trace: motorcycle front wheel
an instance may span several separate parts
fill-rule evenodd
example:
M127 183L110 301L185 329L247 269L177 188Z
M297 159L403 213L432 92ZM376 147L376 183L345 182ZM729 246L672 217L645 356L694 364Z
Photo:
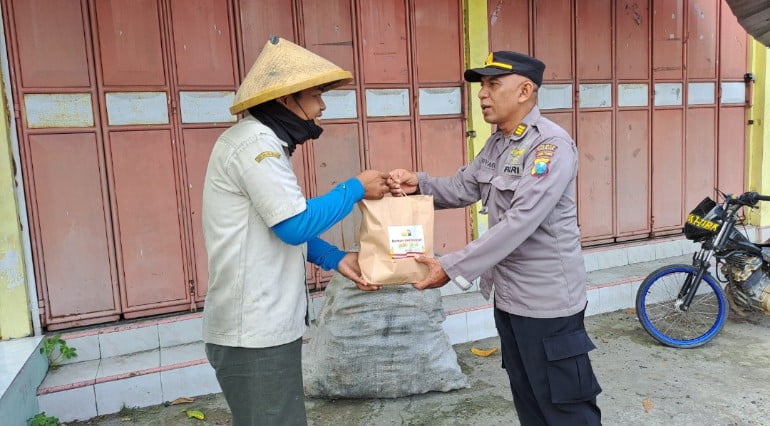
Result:
M667 265L649 274L639 287L636 297L636 312L641 325L649 335L662 344L677 348L691 348L703 345L713 339L723 327L728 314L728 305L723 290L717 281L709 273L704 273L695 296L687 310L680 309L682 301L678 296L687 278L696 276L698 269L690 265Z

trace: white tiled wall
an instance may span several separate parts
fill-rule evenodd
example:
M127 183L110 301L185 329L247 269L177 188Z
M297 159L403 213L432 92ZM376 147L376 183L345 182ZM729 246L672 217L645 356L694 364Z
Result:
M102 358L110 357L132 353L140 351L156 349L159 347L158 325L150 326L120 331L122 332L100 334L99 337Z
M161 387L160 373L154 373L130 378L118 381L107 382L94 385L97 411L99 415L110 414L120 411L124 407L142 407L160 404L163 402Z
M584 252L583 254L585 266L587 272L591 272L599 269L598 262L599 252Z
M598 289L600 294L601 306L603 312L610 312L631 307L635 305L635 294L631 294L634 286L631 282L618 285L603 287Z
M597 269L605 269L617 267L624 266L628 265L629 261L628 260L627 250L607 250L598 253L597 260Z
M494 336L497 336L497 331L495 325L493 308L487 308L467 312L468 341L473 341L483 339Z
M657 244L655 246L656 259L660 259L679 256L683 255L682 243L676 240L674 241L669 241Z
M631 264L645 262L655 260L655 247L648 245L631 246L627 250L628 263Z
M448 315L442 326L448 337L451 345L468 341L468 335L467 318L464 312L463 314Z
M58 417L60 421L65 422L76 420L87 420L97 415L94 385L70 390L38 396L38 401L41 412Z
M589 289L587 293L588 304L585 315L588 316L635 307L635 298L637 290L641 281L636 281L603 287Z
M135 353L130 355L124 355L102 359L97 374L97 378L102 378L154 368L160 367L160 349L153 349L155 350Z
M100 364L100 360L92 360L74 364L64 365L54 370L50 370L41 384L42 388L54 387L81 382L87 381L95 379Z
M161 372L162 396L162 401L172 401L176 398L203 395L222 392L217 380L213 368L207 363L189 367ZM192 391L196 395L190 395Z
M204 343L200 342L193 343L171 347L163 347L160 351L160 363L162 366L166 366L204 359L206 358Z
M159 343L161 347L168 347L196 342L202 340L202 317L179 321L170 323L160 324L158 326Z
M99 339L99 335L91 335L72 339L66 339L67 345L76 349L77 357L67 360L59 359L60 364L70 364L72 363L100 359L101 355ZM54 354L54 356L58 356L58 347Z
M587 305L586 309L585 316L589 316L601 313L602 312L601 299L600 294L598 290L587 291Z

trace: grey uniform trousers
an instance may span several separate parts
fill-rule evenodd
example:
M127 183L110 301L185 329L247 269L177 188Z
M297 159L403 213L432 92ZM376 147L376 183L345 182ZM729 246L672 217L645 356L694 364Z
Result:
M552 318L532 318L510 314L495 308L495 321L501 341L503 365L508 374L516 410L522 426L543 425L559 426L601 425L601 414L596 402L596 396L601 390L592 369L587 353L595 347L586 333L583 320L584 311L568 317Z
M216 376L232 414L234 426L280 425L307 425L304 398L301 359L302 339L290 343L273 347L261 348L248 348L223 346L206 343L205 348L208 360L216 372Z

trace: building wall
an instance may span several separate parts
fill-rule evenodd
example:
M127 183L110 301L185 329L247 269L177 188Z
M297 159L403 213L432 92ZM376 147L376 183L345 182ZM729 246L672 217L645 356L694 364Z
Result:
M766 124L770 116L770 86L768 82L770 63L770 55L768 55L768 48L752 39L750 50L750 68L755 77L753 92L753 104L748 113L750 122L748 134L747 165L747 190L759 192L761 194L770 195L770 125ZM761 201L759 209L752 210L749 217L751 224L762 227L770 227L770 203ZM763 237L768 238L770 233Z
M19 214L20 208L15 182L17 177L14 165L13 146L19 142L10 137L8 118L14 115L3 101L4 120L0 123L0 338L5 339L28 335L32 333L29 299L36 299L39 295L29 294L28 289L30 280L25 273L24 252L24 240L27 230L21 230ZM750 67L757 80L754 87L753 106L748 114L753 123L747 132L746 171L747 189L770 195L770 168L762 166L770 163L770 127L764 125L770 113L770 86L766 83L768 64L767 48L753 41L751 47ZM466 38L465 67L480 67L488 53L489 39L487 0L463 0L464 34ZM467 156L470 160L478 153L491 133L491 127L482 119L477 96L479 84L472 84L466 93L468 109L467 130L476 134L468 139ZM761 208L751 213L750 220L752 224L764 227L770 226L770 203L764 203ZM486 216L477 214L478 209L474 209L472 216L474 238L487 229Z
M23 237L19 219L19 205L17 201L15 184L16 170L13 156L12 143L9 130L9 119L10 115L4 95L1 101L3 114L0 120L0 339L6 339L22 337L32 334L31 312L29 308L27 288L27 278L25 274L24 252L22 242Z
M325 94L324 136L299 148L292 158L299 182L308 198L325 193L343 177L355 175L365 168L387 170L404 166L446 176L466 162L462 13L462 0L390 0L382 3L365 0L200 0L140 0L136 2L71 0L42 3L23 0L2 0L6 29L20 161L28 203L33 266L41 319L48 331L202 307L208 278L200 218L201 188L210 149L220 132L236 120L227 111L232 96L270 34L279 34L353 71L354 82ZM437 211L435 251L444 253L464 246L471 237L466 210ZM322 237L346 250L356 246L357 210ZM307 275L311 288L320 289L329 275L312 266Z
M465 66L470 68L483 67L488 51L488 20L487 0L465 0L464 5L465 39ZM480 101L477 96L480 87L480 83L471 83L467 92L468 99L467 126L470 135L467 155L469 160L474 158L480 151L491 134L491 126L484 121L480 106ZM486 231L488 227L487 216L478 213L482 205L478 202L471 208L472 234L475 239Z

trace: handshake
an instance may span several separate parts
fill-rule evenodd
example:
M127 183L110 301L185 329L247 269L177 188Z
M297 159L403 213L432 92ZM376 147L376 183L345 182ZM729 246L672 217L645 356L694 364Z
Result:
M394 169L387 174L376 170L366 170L355 177L363 184L365 190L364 199L380 199L389 193L393 196L404 196L415 193L418 187L418 179L416 173L405 169Z

